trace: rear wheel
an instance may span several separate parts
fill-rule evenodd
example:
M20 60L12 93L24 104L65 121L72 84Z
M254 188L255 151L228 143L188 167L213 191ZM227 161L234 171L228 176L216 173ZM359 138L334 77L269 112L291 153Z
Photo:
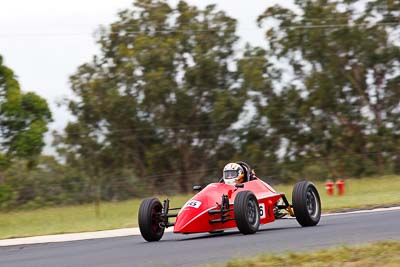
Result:
M162 221L161 215L162 211L162 205L160 201L156 198L147 198L142 201L139 210L138 219L139 227L142 237L149 242L154 241L159 241L162 237L164 233L165 228L160 226L160 224Z
M260 222L260 217L258 201L253 193L249 191L241 191L236 195L234 205L234 215L237 226L241 233L246 234L254 234L258 230Z
M296 219L300 225L305 226L313 226L317 225L320 219L321 213L321 203L319 194L314 184L310 182L306 181L302 181L295 184L292 195L292 202L295 215Z

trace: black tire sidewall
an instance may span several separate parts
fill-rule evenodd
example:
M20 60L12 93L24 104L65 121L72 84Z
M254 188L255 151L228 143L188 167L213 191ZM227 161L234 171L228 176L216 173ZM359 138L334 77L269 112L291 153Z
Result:
M257 199L253 193L249 191L241 191L236 195L234 205L234 215L237 226L240 232L244 234L254 234L258 230L260 223L260 216L258 203ZM255 204L256 220L255 224L250 224L248 216L248 203L253 200Z
M299 223L301 225L305 227L309 226L313 226L317 225L320 219L321 215L321 203L319 194L314 184L308 181L303 181L296 183L293 189L292 198L292 204L296 219ZM309 212L306 204L307 198L307 191L311 191L315 198L316 203L316 213L313 217Z
M159 224L155 225L153 221L153 214L154 210L161 212L162 208L161 202L156 198L147 198L142 201L139 209L138 218L138 222L140 231L143 238L149 242L154 241L159 241L162 237L164 233L164 227L160 227Z

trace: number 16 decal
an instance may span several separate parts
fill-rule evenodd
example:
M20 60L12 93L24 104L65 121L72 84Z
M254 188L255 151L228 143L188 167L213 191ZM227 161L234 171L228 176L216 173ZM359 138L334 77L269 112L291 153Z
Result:
M265 205L266 204L263 203L259 204L260 219L266 218Z

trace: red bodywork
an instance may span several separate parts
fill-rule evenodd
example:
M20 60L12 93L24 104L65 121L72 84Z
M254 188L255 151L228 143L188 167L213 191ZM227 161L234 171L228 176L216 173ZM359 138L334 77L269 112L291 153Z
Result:
M211 220L221 218L221 214L209 214L209 210L217 210L221 208L221 199L223 194L227 195L229 200L230 208L233 207L235 197L238 192L246 190L251 191L257 198L260 208L260 224L263 224L271 222L275 220L274 211L274 206L281 197L281 194L276 192L271 186L257 178L257 179L244 183L244 188L236 188L235 186L222 183L212 183L208 185L185 204L180 211L177 216L174 228L174 233L188 233L211 232L229 228L237 227L235 220L231 220L224 222L210 223ZM233 211L230 211L229 217L234 218Z

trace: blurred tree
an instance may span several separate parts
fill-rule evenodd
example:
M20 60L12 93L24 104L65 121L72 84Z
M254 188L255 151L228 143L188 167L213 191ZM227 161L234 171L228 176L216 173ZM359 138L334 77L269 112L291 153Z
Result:
M20 89L19 84L12 70L3 64L3 60L0 55L0 169L6 166L12 158L18 158L29 159L28 164L32 166L36 158L41 152L44 145L43 136L48 129L47 125L51 120L51 113L48 107L46 100L31 92L23 93Z
M256 170L259 177L268 177L271 182L271 176L279 174L279 169L278 156L276 152L280 147L280 138L276 135L274 131L270 131L260 115L256 111L259 106L268 98L273 95L273 78L277 75L276 70L267 59L267 51L259 47L252 47L247 43L244 53L238 62L238 81L241 85L243 90L247 92L249 96L247 105L249 113L256 113L251 115L244 127L239 132L239 145L237 159L247 161Z
M236 73L234 69L234 46L239 38L235 35L236 21L211 5L202 10L181 1L173 8L164 1L139 0L134 3L134 8L120 12L118 21L101 30L98 42L101 47L101 56L95 56L92 62L82 65L69 81L76 96L68 101L69 109L76 118L75 122L69 123L65 130L65 136L60 136L59 143L69 163L81 166L81 170L86 172L98 189L107 186L112 192L113 177L136 176L136 187L148 183L152 189L162 192L175 186L180 192L186 192L191 184L202 181L211 173L220 175L216 156L219 150L232 142L233 124L237 122L246 100L246 92L242 86L236 82ZM227 159L232 158L236 150L232 145L233 154L225 155Z
M39 207L61 204L71 204L84 203L92 200L88 197L89 185L81 175L75 170L59 163L53 156L38 156L36 160L36 164L35 168L30 168L26 160L17 159L12 162L4 172L4 178L0 186L0 209L11 209L19 207L30 208L41 208Z
M383 16L373 12L377 10L387 15L399 11L382 11L383 3L396 1L380 1L380 5L374 4L363 5L361 1L308 1L295 1L296 8L290 10L277 5L267 9L258 19L260 25L269 20L272 26L267 30L266 35L269 45L268 56L280 63L282 75L278 81L283 84L280 89L268 94L260 90L268 104L259 106L260 117L268 122L268 128L274 129L283 141L283 154L288 170L299 172L308 164L316 164L328 169L332 175L342 177L385 172L386 168L391 166L399 147L400 104L400 76L398 70L400 63L400 47L390 36L389 31L399 30L398 17Z
M3 59L0 54L0 208L6 208L15 206L18 193L15 186L11 186L18 181L14 181L7 170L17 162L19 169L27 168L32 169L37 162L37 158L41 153L44 143L43 139L44 135L47 130L47 125L51 120L51 114L46 101L42 98L34 93L30 92L24 93L20 90L19 84L12 70L3 64ZM29 176L23 176L22 180L19 182L22 187L29 180ZM25 158L25 162L20 160Z

